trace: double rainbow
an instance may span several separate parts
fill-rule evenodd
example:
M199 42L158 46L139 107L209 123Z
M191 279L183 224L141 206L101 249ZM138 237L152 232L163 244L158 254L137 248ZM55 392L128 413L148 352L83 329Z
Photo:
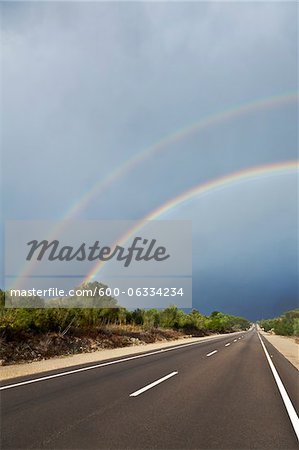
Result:
M213 126L218 125L257 111L269 110L286 105L296 104L298 98L296 92L291 92L286 94L273 96L262 99L257 99L253 101L242 104L236 105L224 111L208 116L180 129L169 135L140 152L138 152L111 171L104 179L101 179L94 183L84 195L79 198L77 202L68 209L60 222L52 231L48 239L51 240L61 233L68 225L69 221L86 208L93 198L102 194L118 180L133 170L148 159L165 150L171 145L187 137ZM168 202L168 207L164 205L146 216L154 218L158 217L160 213L155 212L163 208L171 209L172 202L177 202L177 198L184 197L188 193L183 193L175 199ZM25 277L30 275L31 268L25 268L20 272L19 277ZM220 184L227 178L232 178L231 174L218 179ZM215 181L204 183L203 187L214 184ZM196 186L189 191L195 190L200 187Z

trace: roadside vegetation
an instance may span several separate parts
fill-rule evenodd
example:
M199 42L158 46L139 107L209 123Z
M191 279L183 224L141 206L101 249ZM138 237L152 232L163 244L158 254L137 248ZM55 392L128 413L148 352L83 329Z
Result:
M284 313L280 316L275 318L264 320L259 321L259 326L265 330L263 331L269 332L271 331L278 335L289 336L294 336L299 337L299 308Z
M114 298L105 298L105 307L95 308L65 308L62 304L46 308L44 299L36 299L40 308L15 308L11 302L11 308L5 308L5 294L8 305L10 301L9 295L0 290L0 359L2 365L44 359L55 356L94 351L100 349L137 345L164 340L171 340L181 338L185 336L203 336L215 333L226 333L249 329L250 323L246 319L225 314L215 311L209 316L205 316L195 309L187 313L173 305L165 309L137 309L132 312L118 305ZM21 300L26 302L26 298Z

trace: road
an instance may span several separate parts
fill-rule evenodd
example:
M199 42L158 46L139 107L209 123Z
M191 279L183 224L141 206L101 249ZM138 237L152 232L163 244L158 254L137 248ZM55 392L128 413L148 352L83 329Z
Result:
M1 385L1 449L10 449L219 449L298 449L298 442L290 416L266 356L261 339L276 369L289 400L298 414L299 406L299 372L254 329L247 332L224 335L217 339L129 358L100 364L96 368L80 367L81 371L67 369L68 375L60 376L57 371L45 374L50 378L38 380L34 376L8 381Z

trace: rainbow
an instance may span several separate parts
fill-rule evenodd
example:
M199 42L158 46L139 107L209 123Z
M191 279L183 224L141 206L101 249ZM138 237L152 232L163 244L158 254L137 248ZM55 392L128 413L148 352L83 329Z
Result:
M299 167L299 160L292 160L247 168L240 171L231 173L196 185L161 205L148 214L143 218L131 229L116 242L114 246L123 244L133 235L143 228L147 221L151 220L155 220L159 218L175 208L199 198L200 198L204 195L210 194L223 189L227 187L254 180L274 176L290 174L297 174ZM96 266L85 278L84 282L92 281L105 263L101 261Z
M73 217L78 213L83 210L85 206L89 203L94 196L100 195L120 178L124 176L146 160L152 157L156 154L164 150L170 145L175 143L189 136L212 126L226 122L258 110L265 110L297 102L298 96L297 92L293 92L274 96L256 100L246 103L235 105L224 111L213 114L182 128L171 134L164 137L159 141L139 152L138 152L111 171L105 178L98 181L67 211L63 220Z
M212 126L226 122L259 110L265 110L298 102L298 92L291 92L286 94L278 95L256 100L242 104L236 105L224 111L208 116L169 135L140 152L138 152L111 171L105 178L98 181L88 189L78 201L67 210L59 224L52 231L48 239L52 240L68 226L69 221L73 219L79 212L81 212L96 195L101 195L120 178L124 176L149 158L168 148L172 144L176 143L185 138ZM21 271L17 278L22 278L30 275L32 268L29 267Z

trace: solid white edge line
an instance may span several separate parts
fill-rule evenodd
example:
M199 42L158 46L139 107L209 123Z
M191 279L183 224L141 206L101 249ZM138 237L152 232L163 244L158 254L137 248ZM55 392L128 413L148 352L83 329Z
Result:
M224 345L226 346L226 347L231 345L232 344L228 343Z
M222 336L218 337L218 335L216 339L211 339L203 341L195 342L184 344L179 345L174 347L166 348L143 354L139 355L132 356L120 359L85 367L71 370L64 372L60 372L56 374L41 377L11 384L0 387L0 391L21 386L43 381L64 376L91 370L98 368L116 364L149 356L155 355L161 353L176 350L182 348L205 343L219 340Z
M157 380L142 388L136 391L129 395L131 397L135 397L139 395L157 385L178 374L177 370Z
M294 407L282 382L282 381L271 359L263 341L262 340L259 333L257 332L258 336L267 359L273 375L277 385L288 414L298 440L299 440L299 419Z
M209 357L218 352L218 350L215 350L211 352L206 355L208 357Z

